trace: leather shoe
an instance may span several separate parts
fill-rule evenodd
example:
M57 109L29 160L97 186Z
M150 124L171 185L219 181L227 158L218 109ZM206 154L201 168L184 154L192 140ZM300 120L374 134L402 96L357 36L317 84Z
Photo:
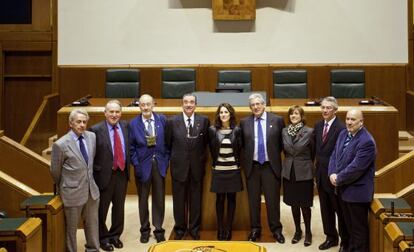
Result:
M120 249L118 248L123 248L123 244L121 240L119 239L112 239L110 242L114 247Z
M157 243L159 243L165 241L165 237L164 234L155 234L155 236Z
M148 243L149 239L149 234L141 234L140 241L142 243Z
M330 248L338 245L338 241L326 240L326 241L322 243L319 247L319 250L326 250Z
M312 243L312 234L310 233L306 233L305 235L304 246L307 247L311 245Z
M277 242L282 244L285 243L285 238L281 232L275 232L273 235L273 236L276 240Z
M174 240L182 240L185 234L185 232L179 231L175 231Z
M293 238L292 237L291 243L294 244L298 243L301 239L302 237L302 231L296 231Z
M252 241L254 242L258 240L259 238L260 240L261 235L260 231L251 231L248 237L248 241Z
M104 251L114 251L114 247L109 243L108 242L106 243L102 243L100 244L100 248Z
M200 236L199 232L190 232L190 236L191 236L193 240L200 240Z

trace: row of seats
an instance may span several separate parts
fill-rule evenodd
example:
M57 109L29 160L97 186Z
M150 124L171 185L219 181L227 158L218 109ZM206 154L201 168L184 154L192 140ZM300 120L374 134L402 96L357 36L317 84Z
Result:
M139 96L140 84L140 71L137 69L108 69L106 73L106 97L111 98L135 98ZM272 74L273 78L273 97L278 98L307 98L307 71L302 69L290 69L288 70L274 70ZM336 69L331 71L331 95L340 98L365 98L365 74L364 70L356 69ZM162 98L181 98L183 94L196 91L196 74L195 69L182 68L182 69L169 68L162 70ZM218 81L216 89L217 92L248 92L252 91L252 79L250 70L220 70L218 73Z

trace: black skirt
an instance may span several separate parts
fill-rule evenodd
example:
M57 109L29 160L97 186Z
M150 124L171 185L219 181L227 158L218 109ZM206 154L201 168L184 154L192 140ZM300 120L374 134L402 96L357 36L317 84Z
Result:
M243 190L243 186L242 182L241 173L240 169L234 170L216 170L212 169L211 186L210 191L212 192L219 193L223 193L238 192Z
M313 189L314 183L313 185L313 180L296 181L294 170L294 167L292 167L290 176L290 180L283 178L283 202L290 206L309 207L313 207Z

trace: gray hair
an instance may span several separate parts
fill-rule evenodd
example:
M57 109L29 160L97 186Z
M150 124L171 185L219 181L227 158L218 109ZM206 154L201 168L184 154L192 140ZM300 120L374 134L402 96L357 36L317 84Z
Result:
M108 105L114 103L112 104L117 104L122 111L122 105L120 101L115 99L112 100L108 101L106 105L105 106L105 112L107 109Z
M76 116L79 114L85 115L87 119L88 120L89 120L89 116L87 112L85 111L87 110L77 108L77 109L72 110L70 113L69 118L69 122L73 122L74 121Z
M253 93L249 96L248 101L249 99L249 104L250 106L250 102L254 99L259 99L259 101L263 104L265 104L265 101L263 97L260 93Z
M332 103L332 105L336 111L338 108L338 104L336 98L332 96L328 96L324 98L323 98L321 102L321 103L325 101L328 102Z
M197 96L195 94L191 93L187 93L183 95L182 99L184 99L186 97L194 97L195 99L195 104L197 104Z

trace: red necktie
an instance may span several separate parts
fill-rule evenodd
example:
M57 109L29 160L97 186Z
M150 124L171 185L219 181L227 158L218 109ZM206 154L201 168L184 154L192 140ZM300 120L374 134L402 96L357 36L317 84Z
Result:
M124 169L125 162L123 153L122 149L122 145L120 137L117 130L117 126L115 126L113 127L114 133L114 150L113 165L113 169L116 170L119 166L119 168L122 172Z
M322 140L324 143L326 142L328 133L328 128L329 124L327 123L325 123L325 126L323 131Z

